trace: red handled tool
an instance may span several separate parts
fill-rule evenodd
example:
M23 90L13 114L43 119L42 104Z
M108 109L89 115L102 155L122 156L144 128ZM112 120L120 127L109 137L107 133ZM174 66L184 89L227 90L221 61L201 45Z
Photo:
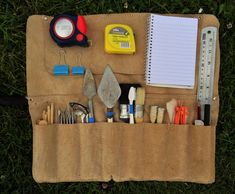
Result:
M186 124L187 120L188 112L188 107L184 106L177 106L175 109L175 113L174 124Z
M79 15L65 14L55 15L54 17L50 23L50 34L53 40L61 47L72 46L77 45L83 47L88 47L89 45L88 39L86 35L87 28L86 23L84 17Z

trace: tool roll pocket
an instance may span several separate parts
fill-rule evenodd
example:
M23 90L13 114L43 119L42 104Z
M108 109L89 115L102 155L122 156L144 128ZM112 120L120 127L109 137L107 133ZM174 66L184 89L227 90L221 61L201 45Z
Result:
M147 123L131 125L124 123L113 123L99 122L91 124L58 125L58 124L44 126L34 125L33 138L33 178L39 182L89 181L96 180L105 181L109 181L112 177L115 181L134 180L156 180L187 181L206 183L213 182L214 178L215 126L174 125L166 124L155 124Z
M182 181L205 182L203 183L213 182L214 178L214 163L215 141L214 142L215 134L215 126L205 126L183 125L153 124L149 123L130 125L120 123L120 130L116 131L116 135L119 140L118 157L119 155L118 166L120 167L114 179L117 181L125 181L127 176L131 180L138 180L142 179L147 180L161 180Z
M96 122L97 123L56 124L41 126L36 125L37 121L41 116L42 111L49 103L53 102L55 106L55 110L59 107L65 109L70 101L78 102L84 105L87 105L87 99L83 96L82 92L78 94L66 94L31 97L29 102L30 111L33 124L33 173L34 179L38 182L90 181L94 180L107 181L114 179L115 181L136 180L154 180L189 181L203 183L209 183L214 181L215 128L214 124L217 118L212 116L212 126L192 126L194 118L194 110L196 103L196 95L192 93L188 95L178 89L178 93L174 93L174 89L166 89L165 93L157 93L163 90L147 86L145 104L144 123L131 125L119 121L119 109L118 102L114 108L115 123L107 123L105 116L106 109L97 95L93 100ZM150 105L166 106L166 102L170 101L173 98L180 100L184 105L189 107L189 112L187 125L177 125L169 124L166 111L163 124L156 124L149 123L149 113ZM134 75L129 75L129 80L134 83ZM127 75L121 74L117 76L123 80ZM218 99L213 102L216 110L218 104ZM96 80L99 84L99 75L97 75Z
M107 181L114 179L115 181L136 180L156 180L187 181L206 183L213 182L214 178L215 126L192 126L194 114L194 107L196 103L196 96L177 94L167 95L152 93L146 93L145 118L143 123L133 125L120 122L118 119L119 113L117 104L115 108L115 123L107 123L105 116L106 109L98 97L94 97L94 101L96 123L56 124L51 124L44 126L36 125L37 119L41 117L41 113L48 102L53 102L56 107L66 107L70 101L76 101L86 105L87 99L82 94L70 95L59 95L32 97L29 102L33 120L33 173L34 179L38 182L90 181L94 180ZM149 105L156 104L165 108L165 103L173 97L182 101L183 104L189 107L190 114L187 125L180 125L168 124L167 113L165 113L165 117L164 124L156 124L149 123Z
M104 180L108 178L103 168L105 160L104 155L105 147L107 144L104 137L108 133L108 129L104 128L102 123L95 123L93 124L83 124L63 125L57 124L44 126L34 125L33 138L33 173L34 179L40 182L51 182L74 181L79 180L90 181L99 179Z

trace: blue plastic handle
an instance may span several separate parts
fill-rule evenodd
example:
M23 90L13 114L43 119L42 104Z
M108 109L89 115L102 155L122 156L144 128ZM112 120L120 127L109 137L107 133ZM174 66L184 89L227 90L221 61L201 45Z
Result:
M132 104L133 105L129 105L129 113L132 114L134 113L134 105Z
M114 114L112 113L114 112L107 112L106 116L108 117L106 118L112 118Z
M88 118L88 123L94 123L95 122L95 118L91 117Z

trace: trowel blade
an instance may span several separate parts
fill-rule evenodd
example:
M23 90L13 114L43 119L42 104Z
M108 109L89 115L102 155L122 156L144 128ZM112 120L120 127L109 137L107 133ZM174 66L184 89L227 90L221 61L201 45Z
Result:
M118 82L116 78L109 65L106 66L102 79L98 88L98 95L107 108L113 108L115 105L121 94L121 90Z
M84 94L88 99L92 99L96 94L96 90L95 81L92 73L90 69L88 68L86 68L86 70L84 78Z

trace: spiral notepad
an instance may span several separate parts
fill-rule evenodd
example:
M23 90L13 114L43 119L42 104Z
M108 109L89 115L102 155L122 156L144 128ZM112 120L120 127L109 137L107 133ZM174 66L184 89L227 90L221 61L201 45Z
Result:
M148 32L147 41L146 64L146 70L145 77L147 85L162 87L189 88L190 89L194 87L195 77L196 49L197 40L198 22L198 18L192 18L169 16L164 16L153 14L151 14L148 19Z

